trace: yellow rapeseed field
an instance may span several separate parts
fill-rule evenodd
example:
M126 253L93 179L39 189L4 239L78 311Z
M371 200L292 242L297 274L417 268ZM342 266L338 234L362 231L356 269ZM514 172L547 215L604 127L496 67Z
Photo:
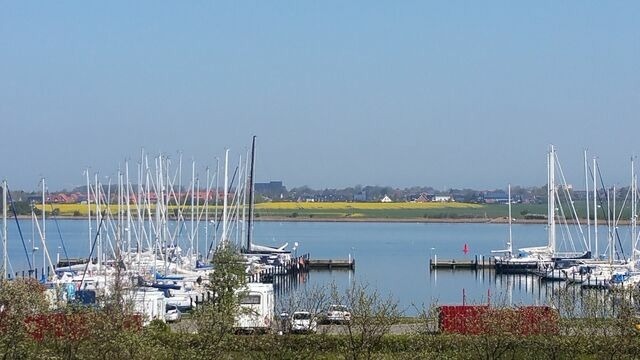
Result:
M89 209L87 204L46 204L46 212L49 213L56 209L57 209L60 216L75 216L73 215L87 216ZM118 207L117 205L109 205L109 212L113 214L117 213ZM130 207L132 213L137 213L136 205L132 204ZM95 205L91 205L91 210L94 214L96 211ZM100 212L105 211L107 206L101 205ZM42 205L35 204L35 208L42 210ZM152 206L152 212L155 207L156 206Z
M428 202L422 203L400 202L387 203L371 202L268 202L255 205L256 210L268 212L270 211L322 211L327 215L334 213L338 216L343 216L345 212L350 212L354 216L363 215L356 212L358 211L375 210L415 210L459 209L467 209L482 208L482 205L466 203L446 202ZM60 216L73 216L75 215L86 216L89 210L87 204L47 204L46 209L48 213L57 208ZM113 214L117 213L117 205L109 205L109 211ZM137 213L136 205L130 205L132 213ZM189 213L189 205L183 208L185 213ZM91 211L95 213L95 206L91 205ZM173 211L177 206L170 206L169 210ZM36 205L36 208L41 209L42 205ZM106 210L103 204L101 211ZM152 212L156 208L152 204ZM214 205L209 208L214 209Z

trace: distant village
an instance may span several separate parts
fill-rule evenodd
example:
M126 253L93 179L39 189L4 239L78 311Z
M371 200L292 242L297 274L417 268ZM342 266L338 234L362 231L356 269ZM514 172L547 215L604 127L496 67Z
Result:
M508 204L509 197L506 189L479 190L471 189L459 189L437 190L431 187L412 187L403 189L384 186L357 186L340 189L313 189L307 186L297 187L288 190L281 180L261 183L255 183L256 202L275 201L320 202L457 202L491 204ZM81 203L94 202L88 196L86 186L81 186L71 190L63 190L46 194L46 203ZM524 188L515 185L511 190L511 200L515 203L546 203L546 186ZM213 204L216 199L216 190L197 189L193 194L187 189L172 189L173 196L181 199L186 204L194 203L201 204L206 203ZM12 192L13 200L17 202L30 203L42 203L42 193L18 191ZM154 202L158 199L154 192L139 194L134 185L128 199L132 203L139 203L138 197L143 195L148 202ZM571 192L573 200L580 200L586 198L585 190L573 190L570 185L567 190ZM110 192L106 185L104 193L109 194L117 200L117 188L113 187ZM217 196L219 200L223 198L223 192L219 188ZM625 188L621 188L617 191L618 197L625 192Z

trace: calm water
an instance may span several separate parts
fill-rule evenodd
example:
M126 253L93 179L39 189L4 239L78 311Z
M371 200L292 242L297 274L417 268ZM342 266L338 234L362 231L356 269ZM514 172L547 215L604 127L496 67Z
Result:
M435 303L444 304L463 303L463 292L467 303L486 302L489 296L492 302L506 302L516 304L542 304L547 302L547 294L551 293L551 288L532 277L506 276L496 276L492 271L447 270L429 271L429 257L461 259L490 254L491 250L504 248L508 235L507 224L388 223L281 222L259 222L255 224L254 241L259 244L277 246L289 242L289 250L298 241L297 254L309 253L314 258L346 259L350 255L356 258L356 271L313 271L307 275L297 289L335 282L341 289L353 282L364 283L384 294L393 296L408 313L415 313L424 306ZM55 263L57 252L64 258L63 238L68 257L87 257L90 242L86 220L61 220L57 222L49 220L46 225L47 245L51 258ZM513 225L514 247L546 245L547 234L545 225L519 225ZM9 230L9 252L13 273L27 268L26 256L15 223L11 222ZM32 254L33 226L31 221L20 221L28 253L32 256L37 267L43 267L43 253L39 237L34 237L38 249ZM181 244L186 247L186 236L191 226L187 224L182 229ZM600 228L600 252L604 252L604 234L606 229ZM205 249L204 231L200 230L199 249ZM470 252L466 256L462 250L466 243ZM564 237L559 230L559 241ZM621 231L621 238L628 237Z

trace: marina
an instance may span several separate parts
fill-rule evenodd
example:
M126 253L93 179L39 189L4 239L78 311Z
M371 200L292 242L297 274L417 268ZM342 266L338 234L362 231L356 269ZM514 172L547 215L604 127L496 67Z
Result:
M0 355L5 359L211 359L394 359L640 359L640 238L637 175L640 85L640 2L301 2L227 1L171 2L7 2L0 4L0 80L3 157L0 180Z
M284 301L314 287L335 287L344 292L355 284L365 284L397 297L404 310L457 299L462 290L466 301L488 302L488 294L503 294L513 303L544 305L553 299L554 283L576 284L585 289L606 289L636 286L640 277L636 275L634 259L621 258L618 252L635 247L636 232L635 221L626 226L608 222L608 226L587 226L588 239L579 221L567 221L576 215L566 183L555 184L555 168L559 166L554 146L548 152L548 171L547 224L512 224L510 186L507 199L508 223L436 223L296 222L256 221L253 188L255 136L250 157L236 166L233 176L229 175L229 150L225 152L224 167L221 173L222 193L209 175L202 206L193 163L191 181L187 187L168 174L181 171L171 169L170 160L161 156L145 169L138 168L138 179L147 174L142 184L134 188L129 179L128 166L119 174L117 184L104 185L86 175L87 200L87 221L57 219L54 211L46 211L46 186L43 178L40 214L33 207L31 221L15 218L9 227L4 213L4 230L20 236L21 243L5 241L5 277L34 277L52 288L68 288L68 297L75 296L70 287L82 292L88 287L100 293L106 292L116 273L124 272L131 282L131 291L164 292L164 300L185 311L209 296L207 286L217 258L216 253L229 247L238 250L248 284L273 284L275 300ZM57 229L57 245L46 232L52 225ZM208 203L212 191L216 196L212 214ZM599 229L609 235L599 243L597 235ZM632 237L620 237L620 232L627 229ZM608 261L591 257L592 245L596 254ZM607 256L598 255L598 248L608 250ZM66 235L67 227L77 229ZM142 163L150 163L144 154ZM613 228L618 242L613 242ZM509 287L516 280L518 288Z
M299 242L298 253L309 254L309 258L324 259L357 258L356 269L329 268L319 269L309 268L307 272L297 274L287 287L289 293L301 293L310 288L335 284L341 289L346 289L353 283L366 283L384 293L392 294L409 313L415 312L414 305L427 306L433 303L460 303L463 288L469 303L485 303L489 289L493 296L508 299L511 304L546 304L554 290L569 285L564 282L546 283L534 274L516 275L499 275L490 267L474 270L443 268L430 268L429 259L454 259L458 262L466 258L461 250L466 242L473 253L487 254L500 245L505 237L505 228L504 224L444 223L415 224L409 223L345 223L323 222L259 222L255 224L254 240L259 243L275 246L280 243L290 243ZM83 221L59 219L60 236L51 236L48 240L52 249L57 249L51 255L55 258L57 252L63 254L62 238L70 258L85 256L88 229ZM522 241L531 244L540 244L546 237L545 225L535 224L513 224L513 235ZM22 245L18 243L9 243L10 267L16 270L9 273L22 275L22 269L28 268ZM32 236L30 220L20 220L25 237L29 240ZM18 232L14 224L10 224L9 231ZM38 277L41 277L43 266L38 267ZM467 260L475 260L475 256L467 255ZM621 233L630 229L621 226ZM42 256L41 251L37 250L34 254ZM478 254L479 263L483 258Z

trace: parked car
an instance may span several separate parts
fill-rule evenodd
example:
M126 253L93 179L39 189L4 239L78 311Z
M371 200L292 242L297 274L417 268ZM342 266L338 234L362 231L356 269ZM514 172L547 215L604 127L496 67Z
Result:
M171 304L167 304L166 306L165 319L166 322L175 322L180 321L181 317L181 313L177 306Z
M298 333L309 333L307 332L315 333L317 330L317 322L314 316L310 312L302 310L294 312L291 317L291 332Z
M351 321L351 314L349 310L346 306L342 305L331 305L328 309L326 315L326 321L330 323L345 323Z

